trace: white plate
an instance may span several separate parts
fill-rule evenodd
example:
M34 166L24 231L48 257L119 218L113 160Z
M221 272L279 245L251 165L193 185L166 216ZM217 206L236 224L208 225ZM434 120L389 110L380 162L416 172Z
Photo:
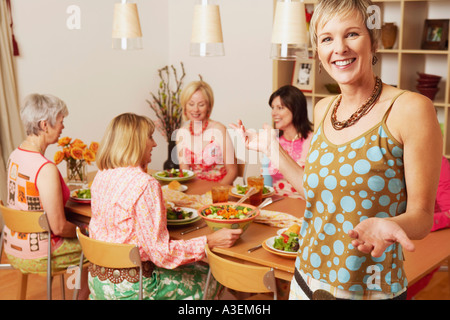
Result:
M232 196L239 197L243 197L244 195L245 194L238 193L237 188L235 185L232 189L231 187L230 193ZM265 186L269 191L269 192L262 195L263 198L268 197L274 194L274 188L270 186L265 185ZM248 185L242 185L242 187L246 187Z
M184 219L171 220L167 219L167 224L170 225L179 225L188 224L196 221L200 219L200 217L195 209L191 208L183 207L175 207L185 211L192 212L192 214L190 218Z
M89 203L91 202L91 198L80 198L73 196L72 195L76 192L80 190L85 190L90 188L82 188L80 189L72 190L70 193L70 199L76 202L83 203Z
M287 231L288 228L287 227L285 228L279 229L277 232L278 236L280 236L286 231Z
M195 177L195 173L193 171L187 170L183 170L184 173L187 173L187 175L183 177L169 177L161 176L162 173L164 173L164 171L159 171L153 174L153 178L154 177L159 180L163 181L167 181L170 182L175 180L176 181L186 181L191 179Z
M269 250L272 251L276 254L289 257L295 257L297 256L297 252L290 252L277 249L273 247L275 238L277 238L280 236L275 236L268 238L264 243Z
M187 190L188 188L189 187L185 185L181 185L180 188L180 190L173 190L175 191L179 191L183 192ZM168 185L164 185L163 187L162 185L162 189L168 189ZM171 188L170 190L172 190Z

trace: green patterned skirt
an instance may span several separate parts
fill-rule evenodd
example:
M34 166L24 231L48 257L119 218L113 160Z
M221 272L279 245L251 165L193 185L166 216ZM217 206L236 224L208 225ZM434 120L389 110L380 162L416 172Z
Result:
M174 269L168 269L160 268L155 266L151 276L143 278L143 299L148 300L199 300L203 298L203 292L206 281L209 266L200 262L180 266ZM125 279L119 283L115 284L108 279L102 280L97 276L92 276L90 272L88 281L90 292L90 300L138 300L139 282L130 282ZM208 299L217 299L223 291L221 285L211 276L208 292Z

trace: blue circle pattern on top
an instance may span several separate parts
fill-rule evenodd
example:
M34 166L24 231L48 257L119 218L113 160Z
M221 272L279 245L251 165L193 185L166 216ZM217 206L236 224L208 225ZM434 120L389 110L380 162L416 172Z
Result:
M373 290L388 292L397 292L407 285L402 262L403 258L401 246L395 243L388 247L381 257L377 258L362 253L353 247L348 232L363 220L373 217L385 218L395 216L406 211L406 194L403 167L403 151L401 145L391 136L382 122L368 131L362 136L346 144L338 146L330 143L322 133L321 125L311 141L311 150L306 164L303 178L306 200L306 207L301 231L300 247L295 266L309 276L339 288L352 291Z

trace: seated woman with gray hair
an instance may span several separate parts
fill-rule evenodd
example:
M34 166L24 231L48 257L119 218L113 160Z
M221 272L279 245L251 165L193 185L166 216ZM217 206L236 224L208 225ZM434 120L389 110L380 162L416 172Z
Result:
M72 265L78 265L81 251L81 246L76 237L76 226L65 219L64 206L70 196L70 192L56 165L45 157L45 152L48 146L57 142L64 127L63 120L69 113L65 103L57 97L50 95L30 94L26 98L20 114L27 136L20 146L11 153L7 165L8 173L7 177L8 193L6 205L11 208L26 211L46 211L51 230L52 251L52 266L54 272L66 269ZM47 250L48 238L33 234L20 234L12 232L5 226L4 230L5 242L5 252L9 261L14 267L25 273L45 273L47 268ZM84 299L88 297L87 276L87 269L83 273L79 298ZM29 240L33 238L37 240L34 242Z

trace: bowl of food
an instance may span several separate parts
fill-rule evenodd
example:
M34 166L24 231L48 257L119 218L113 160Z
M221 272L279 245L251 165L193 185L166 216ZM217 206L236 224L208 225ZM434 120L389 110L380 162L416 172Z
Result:
M256 207L245 203L236 205L236 202L222 202L204 206L197 210L199 215L213 231L215 231L223 228L247 230L250 225L253 221L260 213L259 209Z

